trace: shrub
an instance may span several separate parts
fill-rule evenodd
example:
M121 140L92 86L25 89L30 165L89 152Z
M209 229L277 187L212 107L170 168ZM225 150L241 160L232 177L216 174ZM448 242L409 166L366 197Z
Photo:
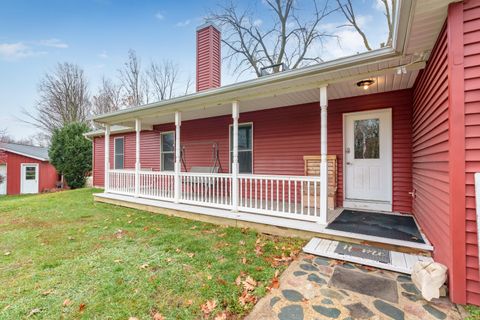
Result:
M91 142L86 139L83 134L90 130L86 124L80 123L71 123L59 129L56 129L53 134L49 151L50 160L59 173L63 175L66 181L67 185L73 189L85 186L86 174L91 171L92 165L92 147Z

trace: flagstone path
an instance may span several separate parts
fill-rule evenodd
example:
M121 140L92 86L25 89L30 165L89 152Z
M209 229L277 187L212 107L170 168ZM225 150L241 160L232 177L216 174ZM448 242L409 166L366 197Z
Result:
M459 309L446 298L435 299L430 302L425 301L411 280L410 276L388 271L346 263L341 263L335 260L302 254L298 260L293 262L281 276L279 288L273 290L266 296L259 301L251 313L246 319L253 320L277 319L282 320L339 319L343 320L362 319L419 319L423 320L462 319Z

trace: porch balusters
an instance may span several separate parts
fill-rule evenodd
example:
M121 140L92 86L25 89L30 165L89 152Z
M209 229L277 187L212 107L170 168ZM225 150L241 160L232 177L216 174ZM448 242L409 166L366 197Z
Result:
M135 173L135 186L134 197L138 197L140 193L140 172L141 168L140 157L140 142L141 126L141 122L139 119L135 119L136 139L136 152Z
M110 126L109 124L105 124L105 148L104 155L105 153L104 160L104 191L107 192L109 188L109 173L110 169L109 152L110 132Z
M327 86L320 87L320 97L321 119L321 130L320 145L321 156L320 171L320 216L319 223L323 225L327 225L328 203L328 175L327 152L327 111L328 103L327 90Z
M239 110L239 106L238 101L234 101L232 104L233 131L233 159L231 167L232 169L232 212L238 212L239 198L239 182L238 176L239 172L238 159L238 126Z
M181 196L181 182L180 178L181 164L181 153L180 138L181 116L181 112L177 111L175 114L175 125L176 129L175 134L175 165L174 169L175 174L174 179L174 202L179 203Z

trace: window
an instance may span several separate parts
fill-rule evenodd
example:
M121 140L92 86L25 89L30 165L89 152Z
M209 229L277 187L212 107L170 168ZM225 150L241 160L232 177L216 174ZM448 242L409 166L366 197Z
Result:
M125 138L121 137L119 138L115 138L114 141L114 169L123 169L124 167L124 139Z
M25 167L25 180L36 180L36 167L34 166L29 166Z
M239 169L239 173L253 173L253 155L252 151L253 139L253 131L252 124L240 124L238 131L238 153ZM233 126L230 126L230 158L231 164L233 161Z
M174 171L174 157L175 151L174 146L175 140L175 136L174 132L166 132L161 134L161 167L162 171Z
M379 144L379 137L380 119L367 119L365 120L358 120L354 121L354 155L355 159L378 159L380 155Z

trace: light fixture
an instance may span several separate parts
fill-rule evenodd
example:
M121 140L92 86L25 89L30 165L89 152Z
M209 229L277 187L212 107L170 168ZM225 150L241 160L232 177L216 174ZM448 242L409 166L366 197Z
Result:
M367 80L362 80L356 83L357 86L359 87L363 87L364 90L366 90L376 81L369 79L365 79Z

